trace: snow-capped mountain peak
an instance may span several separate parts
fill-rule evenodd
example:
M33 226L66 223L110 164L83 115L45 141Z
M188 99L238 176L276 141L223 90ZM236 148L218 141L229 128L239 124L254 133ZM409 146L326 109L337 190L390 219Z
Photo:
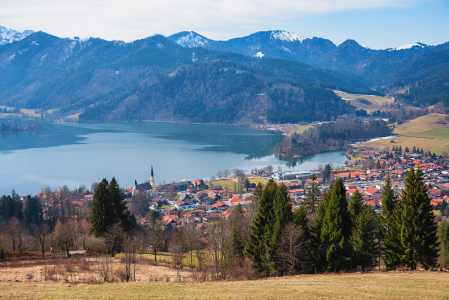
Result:
M0 45L2 45L10 43L21 40L26 37L35 32L31 30L25 30L24 32L20 32L13 30L12 29L0 26Z
M414 43L410 44L407 44L394 48L387 50L391 52L392 51L403 50L412 49L414 47L419 47L424 48L426 45L419 43Z
M276 30L278 31L272 31L270 37L270 39L275 40L281 40L287 42L291 42L298 41L302 42L303 40L310 39L310 38L300 36L295 34L296 33L280 30Z
M201 47L208 43L208 40L204 37L192 31L188 32L186 32L187 34L180 37L176 40L176 43L181 46L187 48Z

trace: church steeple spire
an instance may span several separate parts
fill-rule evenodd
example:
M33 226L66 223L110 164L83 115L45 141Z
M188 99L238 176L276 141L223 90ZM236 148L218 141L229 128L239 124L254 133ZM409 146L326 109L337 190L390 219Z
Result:
M152 187L153 194L155 194L156 190L154 175L153 166L151 166L151 174L150 183Z

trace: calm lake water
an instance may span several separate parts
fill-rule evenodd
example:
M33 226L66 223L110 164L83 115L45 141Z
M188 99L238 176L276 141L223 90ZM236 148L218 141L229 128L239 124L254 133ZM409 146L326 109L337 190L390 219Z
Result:
M98 182L106 177L109 181L114 175L121 187L133 187L135 178L139 183L150 179L150 169L153 164L156 183L176 181L184 179L192 180L198 178L208 179L220 170L238 168L248 172L255 167L261 168L271 164L276 171L279 165L285 170L309 170L330 162L335 166L343 164L346 158L343 151L328 152L301 158L280 158L273 155L273 148L281 136L278 132L256 131L246 127L230 126L145 123L42 123L43 130L10 134L5 132L0 135L0 194L10 194L13 188L19 195L39 193L44 186L56 187L66 185L73 190L83 184L89 188L93 182Z

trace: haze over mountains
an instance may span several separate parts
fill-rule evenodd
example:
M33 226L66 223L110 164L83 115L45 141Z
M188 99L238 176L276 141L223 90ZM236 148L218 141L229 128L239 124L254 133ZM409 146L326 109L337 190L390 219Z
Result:
M409 103L426 105L446 100L449 93L447 67L449 60L449 42L435 47L417 43L384 50L373 50L359 45L356 41L348 40L337 46L329 40L321 38L304 38L290 32L276 30L255 33L250 36L223 41L215 41L193 32L181 32L168 37L157 35L129 43L92 38L84 40L60 38L41 32L15 32L0 26L0 104L18 108L59 109L61 115L81 113L80 120L142 120L228 123L275 122L291 122L325 120L343 113L356 113L354 108L332 94L329 88L364 91L371 90L390 93L407 87L409 93L398 97Z

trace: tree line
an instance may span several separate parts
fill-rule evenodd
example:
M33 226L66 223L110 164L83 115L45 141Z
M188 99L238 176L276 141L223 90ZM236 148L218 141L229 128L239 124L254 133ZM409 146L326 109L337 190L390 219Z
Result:
M285 138L276 145L275 150L277 154L290 156L299 155L308 155L330 150L337 150L342 149L352 143L376 137L386 136L390 134L391 130L384 121L372 121L366 122L356 119L347 119L345 120L338 120L335 122L322 124L308 129L301 134L295 133Z

